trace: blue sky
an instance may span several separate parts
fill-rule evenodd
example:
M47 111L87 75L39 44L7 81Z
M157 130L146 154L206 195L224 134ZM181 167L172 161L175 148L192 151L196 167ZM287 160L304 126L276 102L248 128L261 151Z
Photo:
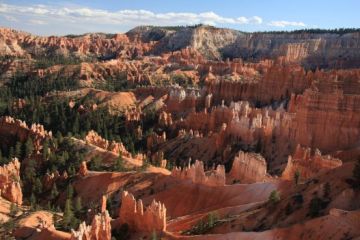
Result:
M125 32L138 25L191 25L201 23L247 31L288 30L308 28L323 28L360 27L359 0L275 0L119 0L85 1L81 0L69 1L23 0L0 0L0 26L13 28L43 35L51 35L78 34L88 32Z

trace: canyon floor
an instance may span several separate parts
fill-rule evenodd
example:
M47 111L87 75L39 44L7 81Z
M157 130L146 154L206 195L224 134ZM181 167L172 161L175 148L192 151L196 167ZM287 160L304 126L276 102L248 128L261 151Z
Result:
M92 33L79 36L45 37L0 27L0 239L63 240L175 239L277 239L281 240L296 239L360 239L360 31L353 29L310 31L246 33L203 25L184 27L138 27L124 34L110 34Z

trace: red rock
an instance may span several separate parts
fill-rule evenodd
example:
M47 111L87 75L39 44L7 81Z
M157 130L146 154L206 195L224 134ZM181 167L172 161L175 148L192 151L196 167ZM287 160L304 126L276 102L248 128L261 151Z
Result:
M85 137L85 141L90 144L94 145L98 147L112 152L116 154L122 153L124 156L128 156L130 155L128 151L127 151L122 143L118 143L114 141L109 142L109 141L103 138L94 131L92 130L88 132L88 133Z
M81 223L79 227L78 231L76 231L72 230L71 235L71 240L111 240L111 225L110 223L111 219L107 210L97 215L95 215L90 226L87 226L85 222Z
M225 184L225 167L222 165L218 165L215 170L207 172L205 172L203 162L201 161L196 160L194 164L187 167L183 169L176 167L172 170L171 175L171 176L182 179L187 179L192 181L193 183L206 185L209 186L224 186Z
M267 165L265 159L259 154L251 153L247 153L240 151L234 158L231 170L229 176L235 180L239 180L241 184L242 183L249 183L262 182L266 179L267 171Z
M38 124L32 124L30 129L25 122L13 118L8 116L0 117L0 135L5 137L4 141L12 141L13 145L16 141L25 142L30 136L32 139L35 151L39 151L42 149L42 145L43 141L47 138L52 138L52 132L47 132L42 125ZM5 144L9 144L12 142L8 142Z
M10 201L20 205L22 204L22 197L23 197L21 188L20 183L20 163L17 158L14 158L11 162L4 166L0 167L0 196Z
M80 166L79 171L79 175L83 177L84 177L86 176L88 172L87 165L85 161L83 161Z
M120 220L120 224L126 223L132 231L141 232L147 232L152 233L153 231L160 232L166 231L166 210L165 206L161 203L154 200L149 206L144 209L143 205L142 200L136 201L133 195L125 191L122 194L121 207L119 213Z
M293 155L288 157L288 162L285 169L282 174L282 178L288 180L293 180L296 171L299 171L300 175L300 178L304 180L309 179L325 171L338 167L342 166L342 160L334 158L329 155L321 155L321 153L317 148L313 155L310 148L304 148L298 145Z

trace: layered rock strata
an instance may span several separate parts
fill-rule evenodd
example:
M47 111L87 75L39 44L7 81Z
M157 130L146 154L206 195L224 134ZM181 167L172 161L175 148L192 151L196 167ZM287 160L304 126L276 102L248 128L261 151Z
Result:
M71 235L71 240L111 240L111 223L110 225L111 218L109 215L108 211L105 211L93 217L92 223L89 226L84 222L79 225L79 227L78 231L76 231L72 230Z
M204 163L201 161L196 160L194 164L190 165L190 164L186 167L182 169L177 167L174 168L171 173L172 176L178 178L191 180L193 183L206 185L209 186L224 186L225 184L225 167L222 165L218 165L215 170L205 172L204 167Z
M313 154L311 149L302 147L298 145L293 155L288 157L288 162L285 169L282 174L282 178L288 180L293 180L296 172L298 171L302 180L305 180L311 178L320 173L331 169L339 167L342 165L342 161L340 159L334 158L329 155L322 155L320 151L316 148Z
M20 182L20 163L17 158L14 158L11 162L1 167L0 168L0 196L10 201L11 202L21 205L22 203L22 196L23 198Z
M120 224L128 224L129 228L133 231L140 232L150 232L150 233L154 231L158 232L162 232L166 230L166 210L165 205L161 203L154 200L148 207L144 208L142 200L136 201L133 195L125 191L122 194L122 198L120 210L119 212Z
M267 167L265 159L259 154L253 153L247 153L240 151L234 158L231 170L228 176L235 180L240 181L240 183L249 183L262 182L265 180L267 172Z

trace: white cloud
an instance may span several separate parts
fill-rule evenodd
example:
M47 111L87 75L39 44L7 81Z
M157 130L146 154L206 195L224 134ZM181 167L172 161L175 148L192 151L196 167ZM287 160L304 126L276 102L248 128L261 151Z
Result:
M18 19L12 16L6 15L4 15L4 17L7 21L14 22L18 22Z
M282 27L282 28L290 26L293 27L305 27L306 25L305 23L301 22L284 21L272 21L268 23L269 26L278 27Z
M157 13L145 10L128 10L110 11L98 9L94 9L85 7L56 7L49 5L39 5L23 6L7 4L0 4L0 12L15 15L27 15L30 17L55 17L59 20L68 22L72 20L76 20L81 23L81 22L111 24L126 24L135 26L140 25L173 25L180 24L184 25L204 23L210 23L214 25L221 24L230 24L234 25L249 24L261 24L262 20L259 16L233 18L221 16L213 12L194 13L184 12L179 12Z
M126 30L141 25L173 26L176 25L192 25L202 23L217 26L241 26L250 25L254 26L259 25L264 25L276 27L285 27L289 26L298 27L303 27L306 25L301 22L277 21L272 21L264 24L262 18L258 16L250 16L228 17L219 15L213 11L199 13L185 12L171 12L157 13L146 10L129 10L125 9L116 11L111 11L80 6L68 5L17 5L4 3L0 3L0 13L10 22L16 19L20 22L28 23L28 25L44 25L44 27L38 27L35 31L46 33L57 34L66 32L77 33L101 31L110 31L115 32L119 29Z
M47 23L45 21L37 19L30 19L28 22L33 25L44 25Z

